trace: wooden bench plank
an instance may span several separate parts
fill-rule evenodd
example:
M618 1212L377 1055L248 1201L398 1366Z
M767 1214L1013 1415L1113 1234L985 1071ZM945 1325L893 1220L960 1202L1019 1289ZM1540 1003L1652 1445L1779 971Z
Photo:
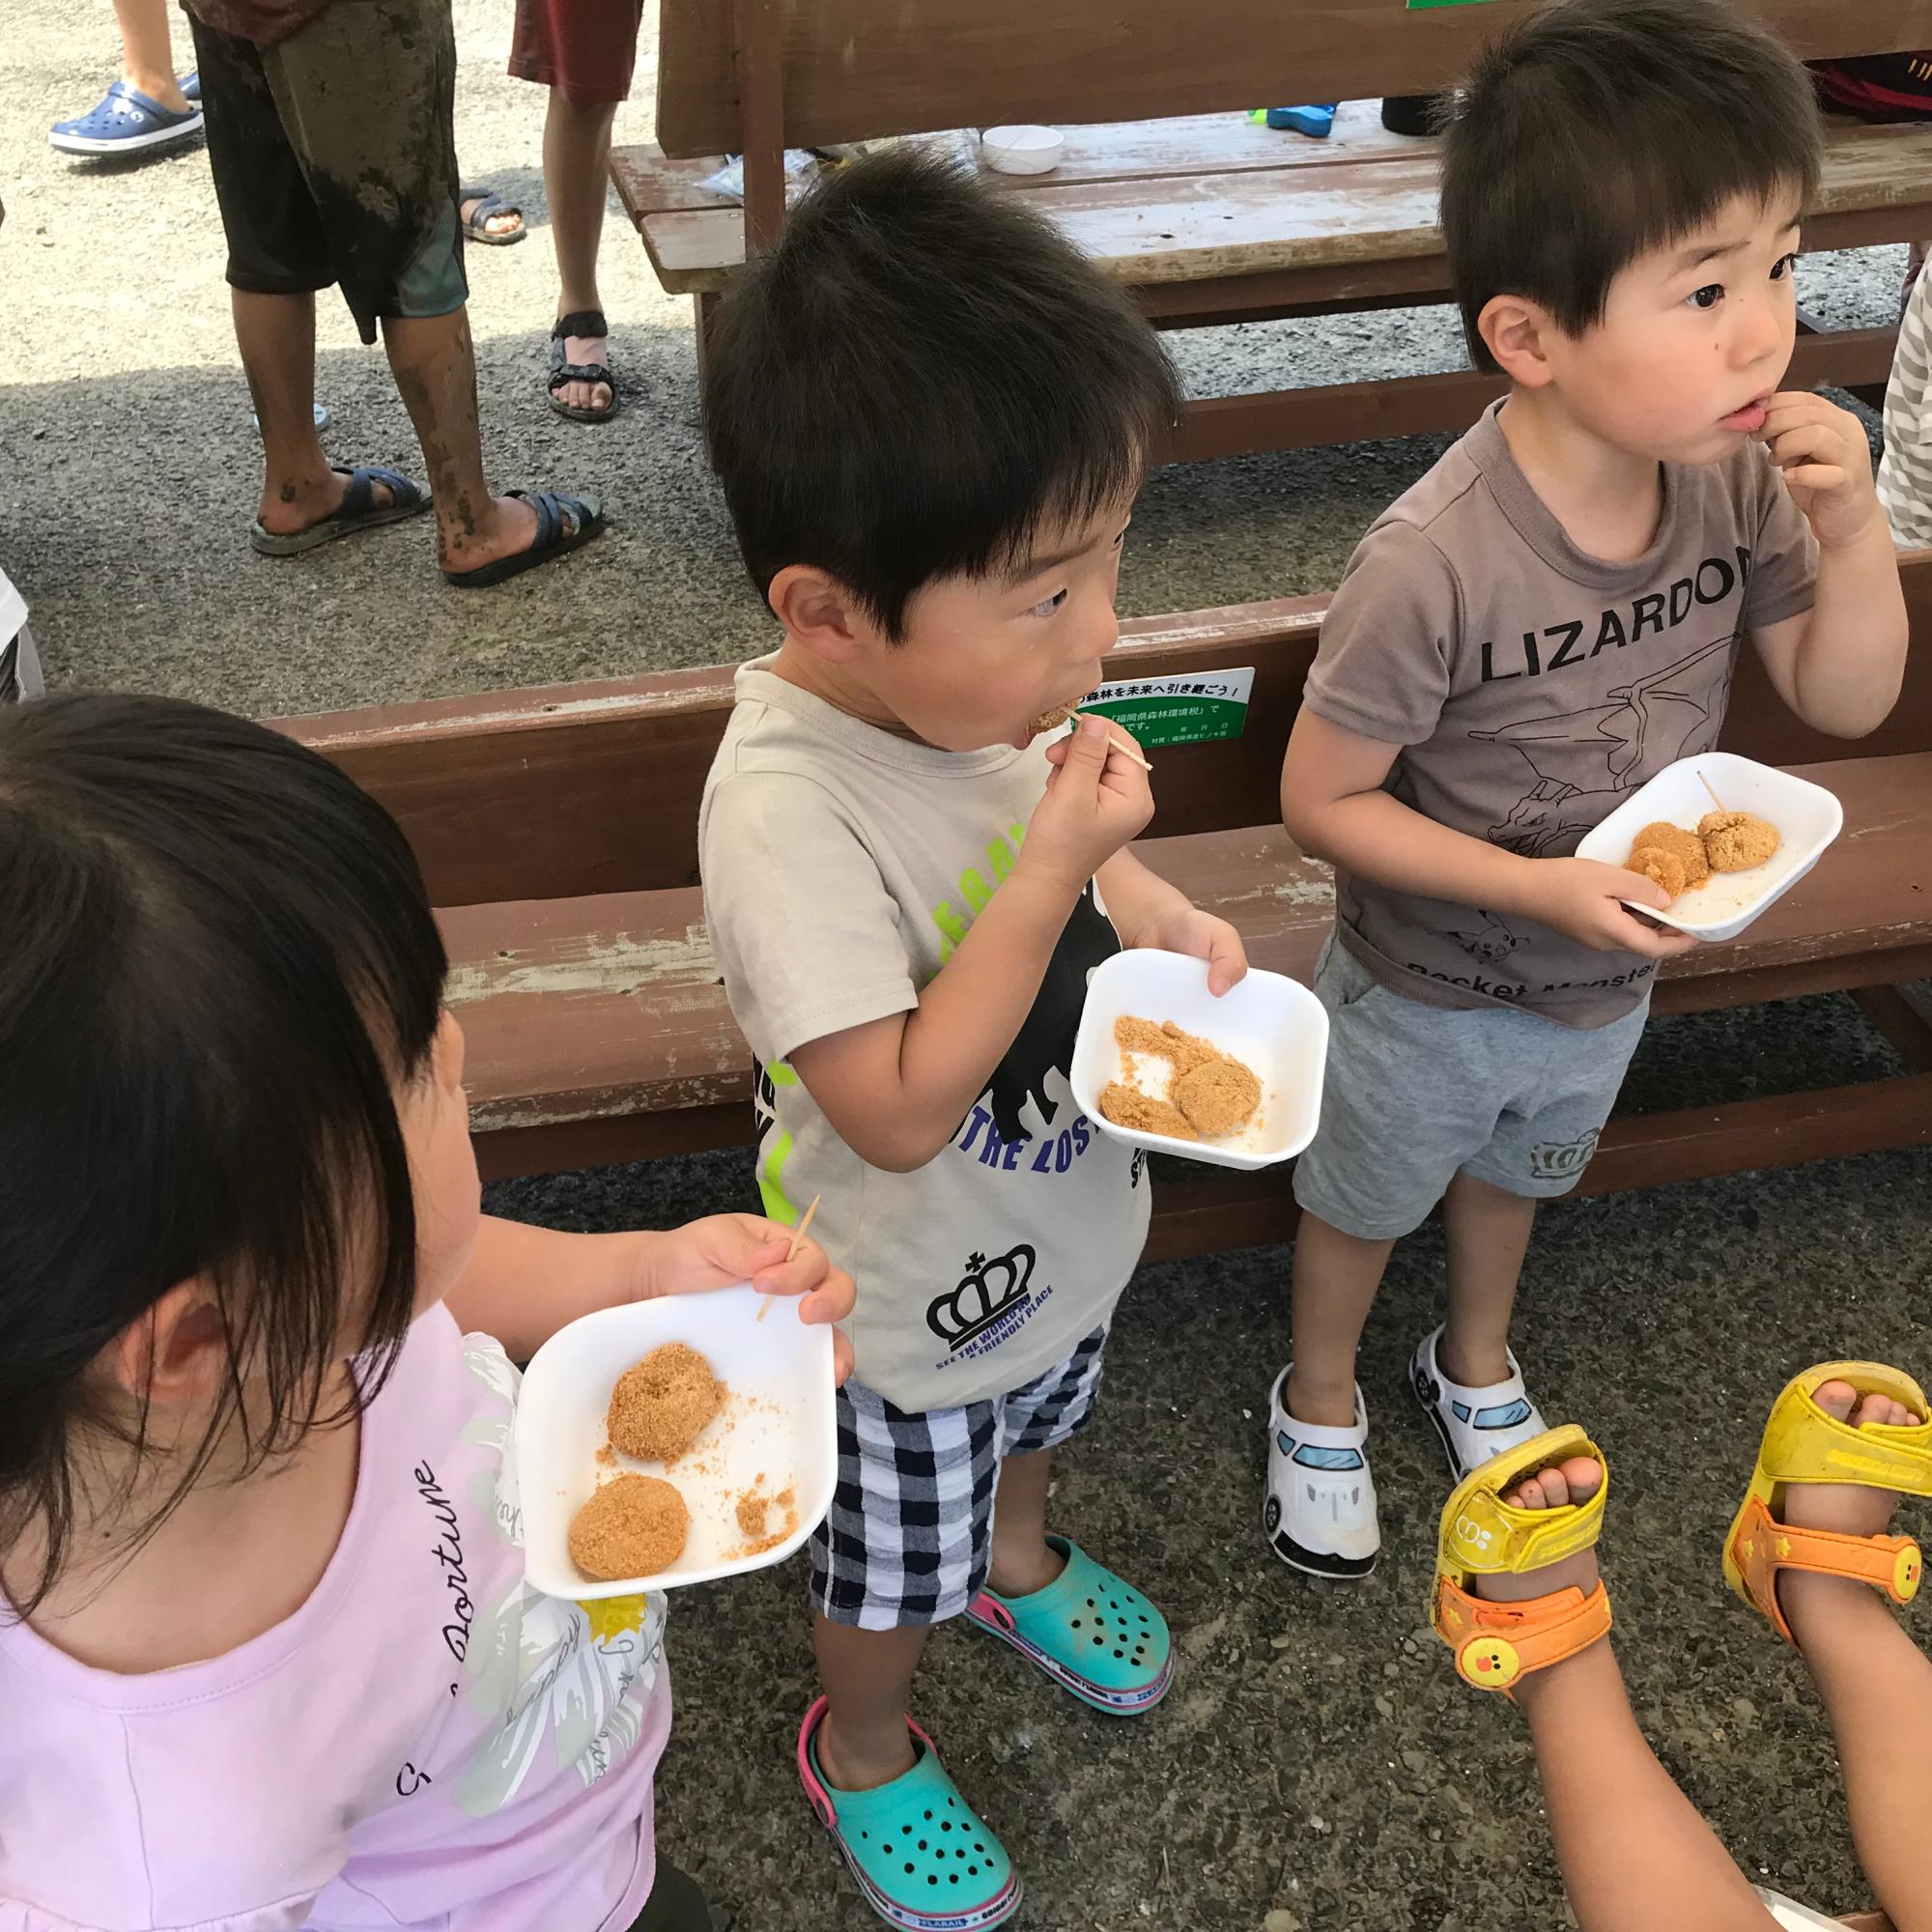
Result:
M997 178L1020 193L1043 185L1329 165L1339 160L1371 161L1434 150L1434 138L1398 135L1381 127L1378 99L1341 102L1331 135L1320 141L1250 123L1244 114L1232 112L1159 120L1094 124L1062 128L1065 148L1062 162L1047 176ZM669 157L656 142L613 148L610 163L612 182L634 225L649 214L712 210L733 205L696 185L724 162L722 154L687 159ZM924 137L965 160L977 158L977 134L968 128Z
M1508 391L1507 378L1468 369L1437 374L1310 385L1295 389L1240 394L1190 401L1176 436L1172 455L1176 461L1198 461L1294 447L1321 446L1383 437L1458 432L1469 426L1489 404ZM1896 348L1896 328L1887 327L1808 333L1799 336L1783 386L1794 388L1884 388Z
M1413 141L1370 160L1346 149L1291 163L1103 174L1094 169L1034 178L1022 191L1107 273L1137 288L1382 263L1427 264L1426 292L1447 291L1448 280L1437 218L1435 144ZM1805 246L1813 249L1916 237L1932 203L1932 124L1845 125L1829 133L1824 180L1805 219ZM699 194L662 210L644 207L648 188L634 180L641 236L663 284L669 293L711 293L726 287L745 260L742 208ZM626 158L619 173L620 186L642 163ZM1856 230L1839 217L1858 216Z
M616 1116L737 1107L741 1117L732 1145L751 1139L751 1053L732 1019L703 930L700 894L688 890L453 909L440 915L454 962L448 995L470 1036L472 1118L478 1135L547 1128ZM1847 835L1808 876L1735 943L1699 950L1669 965L1657 994L1660 1011L1695 1010L1803 992L1891 983L1932 972L1932 753L1811 767L1806 774L1836 790L1846 806ZM1307 980L1333 917L1328 868L1297 853L1278 826L1146 841L1147 863L1241 928L1254 964Z
M1272 101L1373 99L1382 93L1420 94L1460 82L1477 49L1536 0L1408 11L1402 0L1322 0L1319 6L1283 6L1279 0L1219 0L1212 8L1176 7L1171 0L1067 0L1052 9L1008 0L792 0L781 10L786 139L797 147L991 122L1084 123L1209 113ZM717 0L662 0L656 129L668 153L691 156L744 146L733 7ZM1932 0L1846 7L1840 0L1748 0L1748 11L1771 24L1804 60L1932 46Z
M280 727L331 756L400 819L421 863L434 904L444 907L696 885L696 800L732 704L730 669L716 668L485 695L280 721ZM1326 600L1301 597L1126 621L1106 668L1109 678L1191 674L1253 665L1257 677L1244 733L1234 741L1163 750L1158 755L1156 834L1165 837L1269 823L1277 817L1280 766ZM1743 655L1722 747L1779 765L1902 753L1932 747L1932 650L1918 649L1909 657L1904 693L1890 720L1867 739L1845 745L1809 730L1776 696L1753 652ZM1932 550L1905 554L1900 567L1916 637L1932 636Z

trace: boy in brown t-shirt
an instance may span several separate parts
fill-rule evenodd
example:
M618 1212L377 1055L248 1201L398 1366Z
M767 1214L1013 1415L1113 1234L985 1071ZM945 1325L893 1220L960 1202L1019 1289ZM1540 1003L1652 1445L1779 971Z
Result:
M1355 1348L1393 1244L1444 1202L1449 1319L1418 1346L1412 1382L1458 1475L1545 1428L1506 1340L1537 1198L1567 1193L1586 1167L1640 1034L1657 965L1693 944L1627 909L1668 901L1649 879L1574 856L1578 838L1666 765L1716 745L1740 643L1747 635L1783 699L1815 729L1854 738L1880 724L1899 691L1908 626L1862 425L1817 395L1776 390L1793 348L1797 219L1819 176L1819 127L1807 75L1779 44L1711 0L1566 0L1508 32L1482 57L1444 145L1441 221L1473 358L1509 376L1512 389L1363 539L1336 594L1288 752L1281 793L1288 831L1337 867L1338 926L1317 979L1333 1026L1321 1130L1298 1167L1292 1361L1273 1385L1264 1528L1278 1555L1316 1575L1364 1576L1379 1548Z

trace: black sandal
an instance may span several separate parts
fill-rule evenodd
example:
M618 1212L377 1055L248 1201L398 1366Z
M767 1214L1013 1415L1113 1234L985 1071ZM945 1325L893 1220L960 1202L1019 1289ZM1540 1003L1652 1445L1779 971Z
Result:
M524 240L528 232L520 206L501 198L491 186L458 186L458 215L470 242L495 246L510 245ZM491 219L514 214L520 224L513 230L493 233L486 225ZM471 201L477 204L465 217L461 211Z
M608 338L609 328L605 316L599 311L576 311L559 319L554 326L551 336L548 394L552 410L571 420L595 424L609 421L617 412L618 391L612 373L607 363L578 364L566 360L564 341L569 336ZM602 409L568 405L559 400L557 390L573 382L606 384L610 391L610 402Z
M504 494L529 501L536 513L537 525L531 543L524 550L468 571L442 570L445 581L455 587L475 588L490 587L570 554L594 539L606 526L601 497L592 492L530 492L512 490Z

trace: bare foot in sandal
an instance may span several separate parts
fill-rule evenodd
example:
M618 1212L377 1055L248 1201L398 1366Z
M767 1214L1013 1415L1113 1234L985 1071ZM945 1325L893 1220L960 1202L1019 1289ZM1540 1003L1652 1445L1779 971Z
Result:
M1782 1520L1788 1525L1860 1537L1887 1535L1898 1497L1895 1492L1860 1485L1793 1483L1785 1489ZM1787 1570L1777 1576L1778 1600L1803 1645L1803 1625L1821 1604L1863 1601L1876 1610L1885 1607L1867 1585L1853 1579ZM1829 1381L1819 1386L1811 1399L1827 1415L1857 1428L1915 1426L1922 1419L1897 1401L1877 1392L1861 1397L1845 1381Z
M257 513L257 523L264 531L278 536L291 536L325 523L340 511L354 474L353 470L327 467L318 474L266 481ZM372 479L370 490L374 505L384 509L394 504L394 492L387 483Z
M601 309L585 308L561 313L553 327L549 391L553 406L561 412L579 412L584 418L600 420L614 412L615 393L613 382L565 375L565 370L609 370L609 333L599 332L567 332L558 337L556 329L590 329L606 322Z
M1595 1548L1526 1573L1481 1575L1470 1579L1470 1593L1484 1600L1508 1603L1529 1601L1574 1587L1588 1596L1600 1578ZM1584 1503L1603 1483L1603 1466L1592 1457L1575 1456L1539 1472L1504 1492L1502 1500L1513 1507L1535 1512Z

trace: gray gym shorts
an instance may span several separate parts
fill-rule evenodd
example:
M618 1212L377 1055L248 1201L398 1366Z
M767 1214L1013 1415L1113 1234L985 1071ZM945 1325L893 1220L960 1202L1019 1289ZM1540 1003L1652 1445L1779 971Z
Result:
M1596 1149L1647 1020L1649 1000L1607 1027L1582 1031L1509 1008L1453 1010L1411 1001L1385 985L1331 937L1319 963L1314 988L1330 1016L1331 1032L1320 1130L1294 1168L1294 1195L1302 1209L1364 1240L1400 1237L1423 1223L1460 1170L1513 1194L1536 1198L1560 1196L1574 1189Z

